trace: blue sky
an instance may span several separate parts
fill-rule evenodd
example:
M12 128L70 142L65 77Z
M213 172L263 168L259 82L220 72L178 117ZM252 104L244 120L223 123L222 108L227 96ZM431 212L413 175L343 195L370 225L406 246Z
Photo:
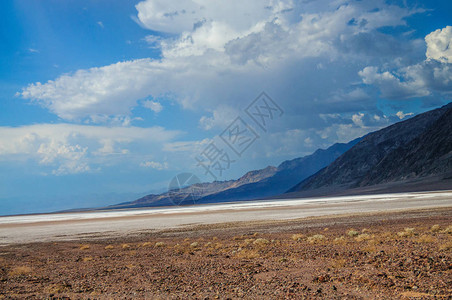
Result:
M452 89L451 1L300 1L278 0L222 1L188 0L173 2L158 0L136 1L1 1L0 6L0 215L52 211L77 207L92 207L131 200L151 192L165 191L172 177L181 172L193 172L205 181L214 180L196 161L213 144L235 162L215 178L222 180L240 177L246 171L280 163L284 160L308 154L337 142L345 142L416 114L450 102ZM259 138L239 157L218 137L236 118L240 118L255 130ZM264 131L246 114L245 109L264 90L285 113L272 118Z

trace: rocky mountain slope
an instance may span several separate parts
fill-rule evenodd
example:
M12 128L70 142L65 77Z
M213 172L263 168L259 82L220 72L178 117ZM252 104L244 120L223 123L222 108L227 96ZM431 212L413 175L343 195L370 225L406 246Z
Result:
M357 144L327 167L293 187L289 192L299 192L320 189L337 190L361 187L384 183L442 175L446 178L452 170L452 103L438 109L427 112L367 135Z
M255 199L269 197L283 193L288 189L301 180L310 176L329 164L342 154L355 145L361 139L356 139L346 144L342 143L337 143L326 149L319 149L312 154L307 156L291 160L285 161L278 166L274 175L268 177L256 182L242 185L238 187L226 189L222 191L205 196L196 202L200 203L219 202L245 200Z

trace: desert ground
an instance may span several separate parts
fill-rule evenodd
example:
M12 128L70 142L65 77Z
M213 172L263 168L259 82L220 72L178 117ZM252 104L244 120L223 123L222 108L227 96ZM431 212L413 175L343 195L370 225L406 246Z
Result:
M223 210L219 219L214 222L210 221L220 214L221 209L215 211L167 213L174 225L164 228L151 225L165 217L159 214L77 220L67 217L61 221L5 222L1 223L0 272L0 299L133 299L313 299L452 299L452 208L451 197L423 196L402 201L382 200L319 203L314 201L309 205L280 206ZM112 225L109 230L92 231L94 224L112 224L127 225L123 231ZM268 219L269 211L275 211L276 217ZM151 226L139 229L147 219ZM195 215L204 216L190 224ZM64 228L74 228L64 234L60 234ZM242 220L250 215L256 216L250 220ZM45 231L53 228L45 238ZM14 238L12 233L23 236ZM137 227L131 225L135 220Z

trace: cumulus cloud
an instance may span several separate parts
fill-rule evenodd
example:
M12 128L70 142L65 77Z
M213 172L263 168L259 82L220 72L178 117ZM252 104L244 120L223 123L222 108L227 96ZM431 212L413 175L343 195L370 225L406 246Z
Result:
M239 115L240 111L229 106L224 105L220 105L219 107L212 112L212 116L208 117L209 116L202 116L199 121L199 125L205 130L209 130L213 128L224 129Z
M380 90L383 97L394 99L401 99L430 96L436 93L448 95L452 92L452 51L450 47L452 44L452 26L448 26L444 28L436 30L425 37L425 41L427 45L426 59L420 63L404 66L399 66L391 70L380 70L380 68L373 66L366 67L358 73L362 80L365 84L377 86Z
M425 37L425 41L427 45L427 49L426 53L427 59L432 59L437 60L444 63L452 63L452 26L447 26L442 29L438 29L429 34Z
M279 13L292 8L293 4L291 0L281 1L270 1L252 0L244 2L239 0L221 1L191 0L184 0L172 3L162 0L152 0L148 1L143 1L137 4L138 18L142 25L150 29L157 31L173 33L180 33L194 30L205 22L216 22L225 24L233 30L239 31L248 29L257 23L270 18Z
M143 106L157 113L161 112L163 110L163 106L158 102L150 100L147 100L143 102Z
M349 3L331 2L326 0L303 3L288 0L218 1L188 0L171 3L161 0L150 0L137 3L138 19L143 27L156 31L174 33L168 38L148 38L149 42L161 48L161 60L143 59L120 62L106 66L77 71L71 74L66 74L48 82L31 84L20 92L21 97L37 102L65 120L77 121L81 120L101 123L112 118L124 118L131 115L132 108L138 105L137 100L150 96L155 98L169 95L185 108L201 107L208 112L216 111L221 103L235 108L244 101L237 96L251 99L265 88L282 96L289 104L299 101L293 94L300 94L304 88L302 80L309 81L319 65L326 66L347 54L342 45L359 34L373 33L379 27L405 25L404 18L419 11L388 4L383 1L365 1ZM316 90L334 92L336 86L326 82ZM342 84L339 80L355 80L344 69L336 85ZM298 91L285 91L284 86L300 87ZM318 59L314 66L309 66L308 59ZM200 122L209 128L209 119ZM356 54L348 57L353 60Z
M407 98L428 96L430 92L421 78L410 78L410 75L416 75L416 73L411 73L405 72L404 74L407 80L402 80L403 76L398 77L388 71L380 71L378 67L367 67L358 73L362 77L363 83L370 85L375 85L379 87L383 97L395 99L403 99Z
M159 127L146 128L128 127L111 127L64 124L42 124L17 127L0 127L0 161L25 161L32 158L41 165L49 167L51 173L56 175L73 174L91 171L99 168L91 166L109 162L118 163L126 157L131 160L148 155L149 150L161 151L161 145L170 141L181 133L174 131L169 131Z
M405 113L402 111L398 111L396 114L396 115L399 119L403 119L408 116L412 116L414 114L412 113Z

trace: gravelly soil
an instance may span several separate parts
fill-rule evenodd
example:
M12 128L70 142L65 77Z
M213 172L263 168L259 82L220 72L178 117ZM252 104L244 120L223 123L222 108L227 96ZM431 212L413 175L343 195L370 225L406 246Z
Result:
M136 298L159 299L235 299L239 298L260 299L431 299L452 299L452 208L393 213L315 218L289 221L242 223L202 226L159 232L144 232L139 236L117 239L97 239L67 242L11 245L0 248L0 299L42 298L47 299L129 299Z

